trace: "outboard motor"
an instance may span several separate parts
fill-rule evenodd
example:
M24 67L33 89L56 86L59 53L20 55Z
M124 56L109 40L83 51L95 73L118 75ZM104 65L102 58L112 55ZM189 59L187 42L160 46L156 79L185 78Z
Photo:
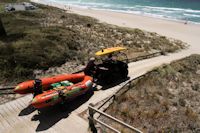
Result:
M34 94L33 92L34 97L39 94L42 94L43 93L42 88L42 80L38 79L35 79L34 84L33 90Z

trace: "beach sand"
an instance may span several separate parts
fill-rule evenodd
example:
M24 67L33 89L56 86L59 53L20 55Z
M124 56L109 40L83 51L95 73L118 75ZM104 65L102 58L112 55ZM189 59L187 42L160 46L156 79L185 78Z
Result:
M70 6L70 10L68 12L79 14L81 15L93 17L97 19L101 22L105 22L107 23L125 27L133 28L137 28L148 31L157 33L165 36L170 37L181 40L189 44L190 46L188 50L187 51L191 54L196 53L196 54L200 53L200 25L189 23L185 24L185 22L172 21L156 18L144 16L125 13L116 12L104 10L96 10L88 8L82 8L74 6ZM48 5L57 7L63 9L69 9L69 5L62 5L58 3L48 3L41 0L31 0L34 2Z

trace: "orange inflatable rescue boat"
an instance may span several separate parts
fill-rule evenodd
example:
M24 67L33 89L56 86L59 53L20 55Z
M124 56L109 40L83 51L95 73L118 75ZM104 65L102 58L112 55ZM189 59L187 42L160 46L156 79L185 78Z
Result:
M73 99L74 98L85 93L92 87L93 83L93 78L89 76L86 75L82 76L78 76L80 77L76 79L82 82L72 82L75 80L73 79L66 81L61 82L59 83L55 83L59 86L58 87L54 87L53 89L45 91L43 93L36 96L34 98L31 103L32 106L36 108L42 108L54 105L65 100ZM55 85L54 83L53 85ZM60 83L60 87L59 85Z
M63 80L68 80L72 82L80 82L85 76L85 74L83 73L77 73L75 74L64 74L51 77L42 78L40 79L42 82L42 90L47 90L51 85L52 84L58 82L65 81ZM34 89L33 91L34 84L34 80L30 80L28 81L23 82L19 84L18 84L14 90L15 94L16 93L22 94L33 93Z

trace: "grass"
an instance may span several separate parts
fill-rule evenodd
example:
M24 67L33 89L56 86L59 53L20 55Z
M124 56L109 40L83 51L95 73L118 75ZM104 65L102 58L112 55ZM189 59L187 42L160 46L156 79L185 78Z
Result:
M200 55L192 55L188 57L174 62L170 64L159 67L155 69L137 82L131 89L124 94L116 97L116 101L107 109L107 113L136 127L140 129L145 132L191 132L195 131L200 128L199 101L200 95L199 85L200 79L200 75L197 73L200 69ZM125 127L120 127L115 123L106 119L103 120L120 130L125 130Z
M4 5L0 3L0 12L1 14L4 10Z
M170 40L167 38L154 33L143 31L139 29L133 29L123 28L98 22L97 20L92 18L64 12L63 10L52 7L37 5L38 9L33 11L4 12L0 14L6 31L8 36L0 39L0 50L2 51L0 54L0 83L16 80L19 81L26 79L34 78L33 72L35 69L46 70L50 67L59 66L68 61L72 61L81 62L85 61L97 51L102 48L99 46L110 47L115 46L116 43L120 43L121 45L129 48L128 53L147 53L153 50L159 51L172 52L185 48L184 43L177 40ZM8 1L12 3L17 1Z
M1 69L3 69L1 72L1 77L8 79L9 78L18 78L23 77L27 78L32 75L33 70L37 68L46 69L51 66L55 66L63 64L65 62L74 58L80 58L78 52L76 52L77 48L77 43L72 40L75 39L74 32L66 28L54 26L45 28L46 27L41 28L39 23L38 23L37 19L40 19L46 15L41 13L29 12L16 12L15 14L11 13L4 13L2 16L4 22L5 28L8 34L8 38L2 38L0 48L3 52L2 51L0 55L1 59ZM29 19L26 18L28 15Z

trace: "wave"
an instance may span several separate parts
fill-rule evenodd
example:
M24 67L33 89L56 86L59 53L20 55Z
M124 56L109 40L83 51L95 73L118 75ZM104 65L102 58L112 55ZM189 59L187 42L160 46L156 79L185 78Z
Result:
M89 7L93 8L91 7L99 8L97 7L102 8L109 8L119 10L117 9L128 10L138 10L151 11L155 11L167 13L173 13L177 12L178 14L178 12L189 13L200 13L200 10L185 9L181 8L176 8L162 7L146 6L137 5L133 6L125 6L117 4L113 5L114 4L97 3L76 3L76 5ZM74 4L72 3L71 3L72 5Z
M200 18L200 15L190 14L184 13L185 16L194 17Z
M184 9L182 8L175 8L163 7L159 7L149 6L145 6L137 5L134 7L145 8L157 9L164 10L177 11L181 11L195 13L200 13L200 10Z
M118 4L104 3L86 2L80 1L82 0L77 1L73 1L57 0L44 0L58 3L63 4L67 4L73 6L77 6L83 8L88 8L100 10L108 10L118 12L128 13L137 14L141 15L154 17L158 18L162 18L166 19L184 21L190 21L194 23L200 23L200 10L196 10L190 9L179 8L163 7L151 6L135 5L131 6Z
M157 9L159 11L170 11L168 12L172 11L170 12L175 11L181 11L193 13L200 13L200 10L186 9L182 8L178 8L164 7L148 6L137 5L133 6L126 6L119 4L104 3L90 2L82 2L82 0L74 1L68 1L52 0L48 0L46 1L51 1L55 2L64 3L72 5L87 6L96 7L100 6L98 7L107 7L116 8L131 9L140 8L149 9L153 9L153 10Z

